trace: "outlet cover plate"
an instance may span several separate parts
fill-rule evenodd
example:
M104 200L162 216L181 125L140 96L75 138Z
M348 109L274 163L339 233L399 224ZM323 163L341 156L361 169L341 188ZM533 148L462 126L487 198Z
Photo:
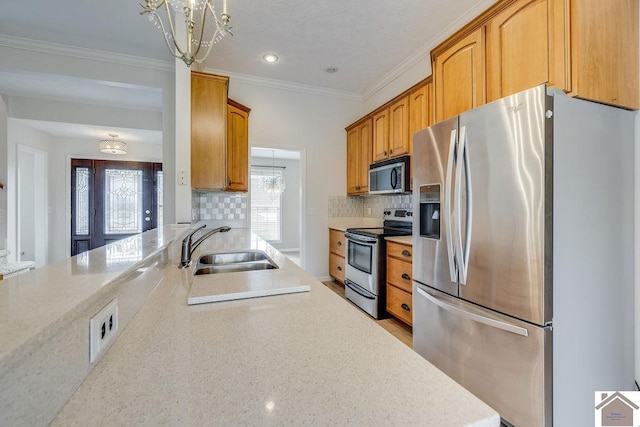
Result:
M114 299L97 313L90 321L90 362L93 363L109 345L113 341L118 329L118 300Z

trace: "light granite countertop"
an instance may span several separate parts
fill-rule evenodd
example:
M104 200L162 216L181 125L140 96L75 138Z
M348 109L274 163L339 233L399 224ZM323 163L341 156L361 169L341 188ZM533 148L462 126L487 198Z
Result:
M309 292L187 306L187 298L194 280L190 269L166 268L160 282L142 307L53 421L53 425L335 425L399 425L498 426L500 421L497 413L372 321L368 316L341 298L247 230L232 230L227 233L214 235L201 245L199 253L239 249L261 249L267 251L281 269L208 275L205 280L209 286L223 286L255 280L256 275L272 275L280 281L310 285Z
M383 219L379 218L363 217L331 217L328 222L329 228L341 231L346 231L347 228L364 228L369 227L373 228L377 227L381 227L383 223Z
M181 239L187 227L166 226L1 282L0 291L0 425L264 425L301 424L332 425L355 424L379 425L410 424L499 426L498 414L376 324L369 317L325 287L249 230L237 229L210 237L195 251L194 260L200 253L251 249L264 250L280 269L193 277L192 269L177 269ZM120 328L114 342L94 364L88 360L88 320L113 299L118 299ZM247 289L256 286L309 286L307 292L188 306L186 301L191 292L201 296L211 289Z

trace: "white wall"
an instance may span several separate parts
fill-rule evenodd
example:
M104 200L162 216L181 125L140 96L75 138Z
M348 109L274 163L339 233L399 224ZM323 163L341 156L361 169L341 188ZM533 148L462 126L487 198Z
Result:
M346 134L344 128L362 114L361 101L328 96L285 87L267 87L231 74L229 93L229 97L251 108L249 123L249 142L252 146L301 150L301 164L306 170L306 174L303 178L303 246L300 250L304 253L306 270L315 277L328 277L328 195L346 195Z

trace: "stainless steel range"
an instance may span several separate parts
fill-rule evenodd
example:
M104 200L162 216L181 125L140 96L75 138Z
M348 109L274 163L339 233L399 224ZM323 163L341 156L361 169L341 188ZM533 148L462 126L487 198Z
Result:
M373 317L377 319L385 317L386 311L386 246L384 238L388 236L404 236L411 235L413 215L411 210L403 209L386 209L384 213L384 220L383 227L373 228L348 228L345 235L347 244L345 282L345 297Z

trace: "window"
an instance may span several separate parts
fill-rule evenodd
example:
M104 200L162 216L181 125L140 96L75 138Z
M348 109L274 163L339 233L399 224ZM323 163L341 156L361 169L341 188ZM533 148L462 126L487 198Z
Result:
M257 166L251 166L251 225L252 231L267 241L281 241L281 193L267 192L266 180L272 178L283 180L283 169Z

